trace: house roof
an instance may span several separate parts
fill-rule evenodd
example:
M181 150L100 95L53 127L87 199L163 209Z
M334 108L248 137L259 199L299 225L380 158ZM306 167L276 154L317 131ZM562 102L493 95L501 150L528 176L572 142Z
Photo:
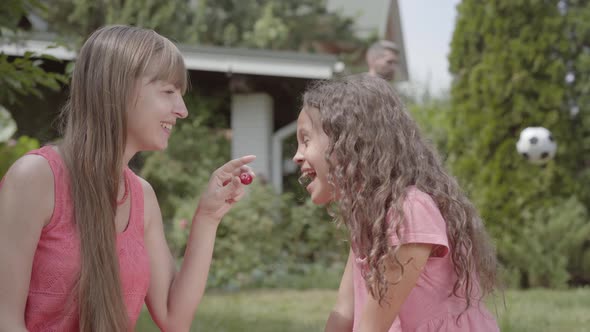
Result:
M224 47L208 47L179 44L179 48L184 57L186 66L190 70L257 75L314 79L327 79L332 77L334 73L343 70L343 64L333 55L308 54L293 52L266 50L258 50ZM51 36L46 34L38 34L29 39L20 41L18 43L0 41L0 52L13 56L23 56L27 51L42 54L48 54L61 60L72 61L76 56L75 52L63 46L57 46Z
M208 47L182 45L178 46L185 58L185 63L189 69L231 73L247 74L315 79L327 79L332 77L334 73L343 69L342 65L335 56L327 55L298 53L292 52L220 47Z

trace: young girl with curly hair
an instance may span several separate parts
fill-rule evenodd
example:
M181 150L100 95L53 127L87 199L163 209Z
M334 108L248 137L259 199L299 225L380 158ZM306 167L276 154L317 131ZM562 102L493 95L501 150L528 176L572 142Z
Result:
M334 204L336 219L349 230L351 249L339 288L337 302L327 321L326 331L425 331L499 331L498 324L482 302L482 298L495 289L497 263L494 249L476 210L454 179L444 168L434 148L428 144L391 86L382 79L363 74L338 80L319 82L310 87L304 95L303 107L297 122L298 149L293 159L301 167L301 179L315 204Z

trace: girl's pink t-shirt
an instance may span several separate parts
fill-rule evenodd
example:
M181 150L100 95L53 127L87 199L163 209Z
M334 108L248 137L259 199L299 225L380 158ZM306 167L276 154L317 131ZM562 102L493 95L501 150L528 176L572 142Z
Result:
M494 318L477 298L472 301L472 306L464 312L466 303L464 299L449 295L457 278L454 272L452 261L449 254L449 247L446 229L446 224L436 204L430 196L414 187L409 187L403 207L405 217L400 227L400 238L395 233L390 237L391 246L409 243L423 243L432 244L436 247L419 277L415 286L402 306L398 316L388 332L408 332L412 331L421 332L450 331L457 332L479 332L500 331ZM363 260L356 257L353 267L354 301L354 326L353 331L358 331L363 308L369 295L361 271L366 265ZM389 213L388 222L393 222Z
M58 152L49 145L28 153L42 156L49 162L54 178L55 204L53 214L49 223L43 228L33 260L30 284L25 312L25 323L29 331L59 332L78 331L77 299L72 296L80 266L79 239L74 221L72 200L70 193L68 173ZM150 278L149 260L144 244L144 208L143 191L140 180L130 169L126 168L124 174L129 185L129 198L131 202L130 216L127 228L122 232L117 234L117 246L123 297L129 319L129 330L133 330L145 300Z

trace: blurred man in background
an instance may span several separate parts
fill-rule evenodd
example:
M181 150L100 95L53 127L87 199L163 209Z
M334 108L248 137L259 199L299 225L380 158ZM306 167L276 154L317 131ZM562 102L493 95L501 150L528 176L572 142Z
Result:
M366 55L366 59L369 69L369 74L371 75L380 77L388 81L392 81L395 76L395 70L399 60L399 48L395 43L387 40L380 40L371 45L367 51Z

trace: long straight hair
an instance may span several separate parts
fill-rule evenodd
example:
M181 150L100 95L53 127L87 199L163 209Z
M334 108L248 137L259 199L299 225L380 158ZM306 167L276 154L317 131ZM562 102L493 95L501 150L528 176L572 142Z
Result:
M384 273L387 260L393 258L403 274L405 266L395 257L399 246L392 251L388 240L394 231L399 237L399 231L404 215L403 206L408 187L413 186L428 194L433 198L446 222L446 231L451 249L451 256L457 280L450 293L465 298L469 307L473 299L479 298L492 291L496 285L497 265L494 247L474 206L462 191L457 182L444 168L436 151L422 136L417 125L407 112L397 94L385 80L364 74L331 81L320 81L311 86L304 95L303 107L317 109L322 128L329 138L329 143L325 157L329 167L328 179L337 191L336 218L347 226L356 256L367 258L368 270L363 272L369 292L381 302L389 286ZM388 223L386 215L391 212L394 220L392 224Z
M60 149L69 172L71 194L73 203L74 218L80 241L80 269L74 296L78 305L79 329L84 332L103 331L128 331L130 326L122 295L116 240L115 218L117 207L117 195L124 162L123 157L125 149L127 121L127 111L134 105L138 80L143 77L171 82L185 90L187 85L187 74L182 56L174 44L151 30L126 26L108 26L95 31L88 39L79 52L72 77L69 99L62 111L63 127L63 138Z

